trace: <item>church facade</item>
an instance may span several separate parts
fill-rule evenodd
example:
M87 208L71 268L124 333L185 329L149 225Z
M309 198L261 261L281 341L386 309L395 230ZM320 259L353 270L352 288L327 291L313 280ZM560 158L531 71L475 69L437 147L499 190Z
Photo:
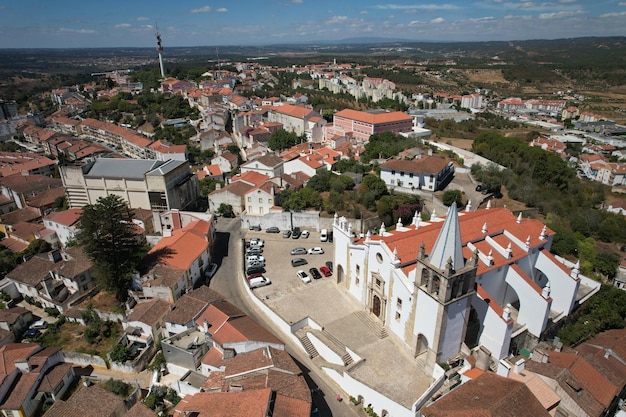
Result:
M425 355L427 371L432 371L438 363L453 361L479 345L490 352L492 361L496 363L501 359L538 340L550 326L567 316L579 305L600 289L600 284L578 273L578 265L549 253L554 233L539 221L518 216L503 208L458 212L454 204L444 218L433 215L429 221L422 221L417 212L410 226L397 223L395 230L387 232L383 224L378 234L358 238L345 218L334 218L335 265L337 285L364 307L369 314L395 336L414 357Z

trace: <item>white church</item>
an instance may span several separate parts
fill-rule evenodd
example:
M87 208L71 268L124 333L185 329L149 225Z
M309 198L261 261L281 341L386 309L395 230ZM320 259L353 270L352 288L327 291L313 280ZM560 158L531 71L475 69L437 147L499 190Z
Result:
M550 253L554 232L537 220L516 216L504 207L459 212L453 204L444 218L432 213L430 221L422 221L417 213L408 227L398 223L393 231L386 231L383 224L378 234L357 237L346 219L335 217L333 225L337 285L362 305L365 310L402 344L413 357L425 356L426 372L436 371L437 364L458 358L460 353L480 346L490 352L492 364L526 346L532 346L552 325L565 317L600 289L599 283L579 273L578 265Z

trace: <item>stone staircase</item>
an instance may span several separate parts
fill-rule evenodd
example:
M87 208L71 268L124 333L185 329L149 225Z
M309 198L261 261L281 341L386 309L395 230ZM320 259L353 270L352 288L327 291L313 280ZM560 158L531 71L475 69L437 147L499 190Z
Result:
M386 338L388 334L383 324L376 320L371 317L367 311L360 310L353 313L357 317L376 335L381 339Z
M312 359L319 356L318 352L310 340L307 335L306 330L302 329L298 331L297 330L296 334L306 351L310 358Z

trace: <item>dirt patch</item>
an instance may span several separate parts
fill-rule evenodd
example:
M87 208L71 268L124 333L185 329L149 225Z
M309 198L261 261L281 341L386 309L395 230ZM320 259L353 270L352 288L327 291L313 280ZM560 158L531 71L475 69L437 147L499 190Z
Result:
M486 84L501 83L508 84L508 81L504 78L501 69L471 69L464 71L465 75L472 81L478 83Z
M79 304L78 307L83 309L87 308L90 303L93 308L104 311L115 312L123 312L123 308L121 307L121 303L117 300L114 294L103 291L100 291L95 295Z
M111 330L107 337L102 334L94 338L94 343L89 343L84 333L88 328L78 323L68 322L64 322L54 334L49 328L43 336L44 340L42 344L47 347L57 347L67 352L75 352L93 354L105 357L107 353L111 351L114 344L116 343L123 331L122 326L118 323L111 324ZM100 329L105 329L103 324Z

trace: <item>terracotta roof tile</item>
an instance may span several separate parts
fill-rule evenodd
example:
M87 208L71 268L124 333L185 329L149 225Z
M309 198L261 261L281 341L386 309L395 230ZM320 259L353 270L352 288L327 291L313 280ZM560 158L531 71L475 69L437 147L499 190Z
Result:
M96 385L85 386L81 385L79 389L66 401L58 400L50 407L46 413L46 417L109 417L113 415L119 415L120 412L125 412L124 399Z
M73 209L63 210L65 211L54 212L50 213L45 219L68 227L76 224L79 220L82 213L82 209L74 208Z
M197 417L267 417L270 406L271 391L268 387L267 389L237 392L198 393L192 396L188 394L175 408L175 417L183 417L185 411L194 411L198 412Z
M144 323L152 327L158 323L170 309L170 304L163 300L159 299L152 300L137 304L133 309L132 313L126 319L127 322L135 321Z
M386 162L381 166L381 170L397 170L411 173L426 174L435 174L440 172L451 162L449 158L443 158L436 156L427 156L429 157L419 159L405 160L394 159Z
M405 113L396 111L394 112L389 112L371 113L348 109L345 109L335 113L335 117L339 117L358 121L371 124L387 123L397 121L411 121L412 117Z

